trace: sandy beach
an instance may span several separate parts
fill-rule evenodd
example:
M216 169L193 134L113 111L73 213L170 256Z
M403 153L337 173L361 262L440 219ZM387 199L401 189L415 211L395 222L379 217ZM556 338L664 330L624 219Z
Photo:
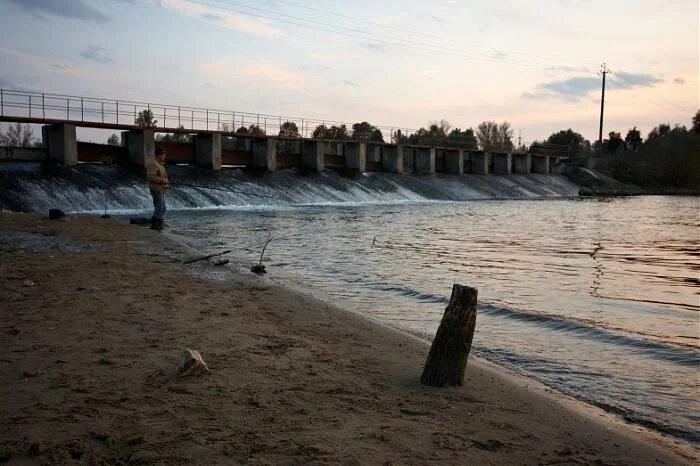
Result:
M182 260L192 254L162 235L119 219L71 217L56 222L30 214L0 214L0 381L0 463L19 464L479 464L696 464L691 451L651 432L631 427L607 414L478 358L470 357L463 387L428 388L418 382L429 347L426 342L367 320L343 308L345 303L324 303L241 270L245 264L217 268L205 262L183 266ZM200 377L176 378L175 367L179 351L185 347L201 352L211 371Z

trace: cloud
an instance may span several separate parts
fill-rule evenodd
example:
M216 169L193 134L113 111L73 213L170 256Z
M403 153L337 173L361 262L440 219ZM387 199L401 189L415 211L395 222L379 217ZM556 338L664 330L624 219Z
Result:
M686 81L682 78L678 77L679 78L674 78L673 82L676 84L684 84L685 82Z
M96 61L102 63L113 63L113 59L105 54L105 49L101 47L90 45L89 44L87 50L81 51L80 54L83 58L90 60Z
M359 87L359 84L356 82L349 80L342 80L342 83L350 87Z
M2 77L0 77L0 88L7 89L17 89L17 85L16 87L13 82L9 80Z
M0 55L4 55L9 56L22 63L39 68L57 71L65 75L75 77L96 79L108 77L99 70L86 67L77 67L65 62L57 60L53 58L29 54L15 50L0 47Z
M587 76L580 76L566 79L541 83L537 85L534 91L523 92L523 97L537 100L550 99L561 99L571 102L575 102L595 91L601 89L601 82L600 78ZM640 73L634 73L618 72L608 79L608 87L612 89L629 89L641 87L652 87L656 84L662 83L663 80L650 74Z
M84 21L105 22L110 21L110 18L91 6L86 4L84 0L7 0L10 2L31 13L41 16L47 14L69 18L79 19Z
M304 92L305 74L293 71L273 62L267 62L238 57L225 57L202 64L199 70L209 77L235 85L253 85L258 88L265 87L279 89L286 89Z
M508 56L505 52L498 50L500 51L496 51L493 55L493 58L496 59L500 60L508 58Z
M162 5L184 15L205 20L222 27L239 32L247 33L271 39L285 35L284 31L272 26L270 21L256 20L245 16L223 11L212 6L198 3L192 3L185 0L160 0Z
M610 87L620 89L629 89L637 87L651 87L656 84L662 83L663 80L650 74L640 73L628 73L620 71L613 74L612 78L610 80Z

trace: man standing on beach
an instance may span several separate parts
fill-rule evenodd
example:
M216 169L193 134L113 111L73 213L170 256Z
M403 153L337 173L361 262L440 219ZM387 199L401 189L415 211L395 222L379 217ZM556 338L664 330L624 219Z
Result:
M167 174L165 168L165 161L166 155L165 150L161 146L155 149L155 162L147 167L147 177L150 191L152 196L154 208L154 212L151 220L151 224L150 228L159 231L163 230L163 218L166 210L165 199L165 193L169 187Z

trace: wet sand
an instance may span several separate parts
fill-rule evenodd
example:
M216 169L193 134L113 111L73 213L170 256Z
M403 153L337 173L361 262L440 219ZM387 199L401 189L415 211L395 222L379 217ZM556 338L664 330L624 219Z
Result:
M426 343L343 310L288 289L227 265L225 272L207 263L181 265L188 253L159 233L111 219L78 218L50 221L34 215L0 213L0 401L0 462L11 464L641 464L694 464L690 451L646 430L633 428L600 411L477 358L470 357L463 387L429 389L418 382L428 349ZM202 377L178 379L175 374L176 357L183 346L200 351L212 371ZM203 277L214 270L221 280Z

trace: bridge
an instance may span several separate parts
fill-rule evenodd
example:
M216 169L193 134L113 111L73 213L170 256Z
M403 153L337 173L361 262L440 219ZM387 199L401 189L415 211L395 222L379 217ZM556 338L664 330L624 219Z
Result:
M365 140L335 140L317 139L308 136L319 125L351 126L343 122L213 109L0 89L0 122L42 124L43 148L0 147L0 160L52 161L69 165L86 162L134 163L147 166L153 160L156 144L167 151L167 163L194 164L217 170L227 167L248 167L271 171L292 167L312 171L332 169L353 173L379 171L424 175L443 173L459 175L471 174L551 173L553 166L567 155L558 151L512 152L504 148L493 148L486 151L471 147L445 147L425 140L415 144L388 143ZM121 145L98 144L78 141L75 130L80 127L121 131ZM297 125L299 135L294 137L265 135L269 131L279 133L286 121ZM144 128L135 124L136 118L145 110L149 110L156 120ZM414 129L380 126L393 141L395 134L410 135ZM187 142L158 141L156 136L161 133L186 135ZM256 124L265 134L244 134L234 131L236 126L245 127Z

